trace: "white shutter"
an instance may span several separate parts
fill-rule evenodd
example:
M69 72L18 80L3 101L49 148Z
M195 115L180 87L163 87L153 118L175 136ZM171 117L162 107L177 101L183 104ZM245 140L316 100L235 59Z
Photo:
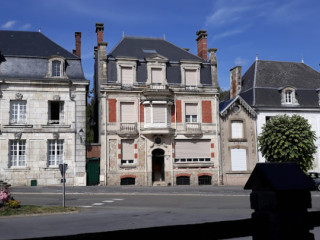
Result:
M121 123L132 123L136 122L136 116L134 107L134 103L132 102L121 102L120 104L120 108L121 114L120 118Z
M123 140L121 141L122 145L122 160L133 160L134 158L134 140Z
M186 115L197 115L197 104L186 104L185 107Z
M233 121L231 124L231 128L232 138L234 139L238 139L243 138L243 122L241 121Z
M144 105L144 112L145 122L147 123L151 123L151 106L149 105Z
M175 149L175 158L210 158L210 140L176 140Z
M151 71L151 75L152 83L162 83L162 69L158 68L152 68Z
M122 85L132 85L133 83L133 71L132 67L121 67L121 71Z
M166 112L167 106L165 105L159 104L161 105L156 104L154 105L152 105L153 115L153 123L165 123L166 121Z
M196 86L197 84L197 77L196 70L194 70L186 69L185 72L185 85L188 86Z
M246 149L231 149L231 165L232 171L246 171L247 169L246 153Z

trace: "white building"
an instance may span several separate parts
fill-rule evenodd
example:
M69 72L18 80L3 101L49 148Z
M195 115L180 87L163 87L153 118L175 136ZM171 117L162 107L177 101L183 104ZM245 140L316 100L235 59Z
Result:
M0 141L0 179L14 186L19 185L56 185L61 184L61 175L58 164L67 163L68 167L66 174L66 185L86 185L85 154L85 120L87 90L89 82L84 78L80 57L81 41L81 33L76 33L76 49L73 54L67 51L39 32L7 31L0 31Z

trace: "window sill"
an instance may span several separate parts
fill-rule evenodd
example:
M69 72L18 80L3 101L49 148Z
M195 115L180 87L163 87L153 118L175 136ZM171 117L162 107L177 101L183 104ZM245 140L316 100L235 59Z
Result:
M247 142L247 139L245 138L241 138L237 139L235 138L231 138L227 140L230 142Z
M252 172L247 170L245 171L229 171L224 173L228 175L239 174L251 174Z
M59 170L59 166L58 165L56 166L50 166L43 168L43 170L48 171L58 171Z
M71 125L65 124L49 124L45 125L41 125L42 128L71 128Z
M212 162L201 162L185 163L176 163L175 161L174 166L177 167L191 168L198 167L196 168L204 167L208 168L211 167L209 168L214 168L214 163Z
M8 124L10 125L5 125L2 127L7 128L33 128L33 125L23 124Z
M125 169L132 168L130 169L135 168L137 167L137 164L123 164L119 165L119 168Z
M30 171L30 167L21 167L23 166L20 167L14 166L9 168L3 169L6 171L22 171L20 172L26 171Z

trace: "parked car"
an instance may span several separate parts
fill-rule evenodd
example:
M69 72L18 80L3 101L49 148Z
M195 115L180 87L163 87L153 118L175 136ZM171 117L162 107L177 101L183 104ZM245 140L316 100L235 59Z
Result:
M309 172L308 174L313 181L315 182L315 189L319 191L320 191L320 173L318 172Z

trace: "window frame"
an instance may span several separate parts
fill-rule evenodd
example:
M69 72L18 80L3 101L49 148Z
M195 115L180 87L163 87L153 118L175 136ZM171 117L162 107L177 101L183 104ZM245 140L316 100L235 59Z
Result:
M66 59L60 56L51 56L48 61L48 69L47 76L45 77L56 78L67 78L66 71ZM58 63L56 62L60 62L59 73L59 75L56 75L55 76L53 66L54 68L54 63Z
M53 101L48 101L48 124L57 125L61 125L65 123L65 101L55 100L51 100ZM59 103L59 108L58 110L59 114L59 118L58 120L54 119L52 119L52 102ZM56 121L58 122L55 122Z
M234 140L235 139L245 139L244 122L243 120L239 119L233 119L235 120L231 120L230 125L230 130L231 130L230 134L230 138ZM233 125L237 125L235 124L241 124L241 135L239 138L236 134L235 136L236 133L235 133Z
M173 103L165 101L146 101L142 104L144 105L144 117L145 119L144 124L144 128L166 128L171 127L171 105L173 105ZM160 105L164 106L163 108L165 112L165 114L163 117L164 122L154 122L154 105L160 106ZM149 121L150 119L150 123Z
M27 102L26 100L18 99L20 100L15 99L17 100L10 100L10 105L9 122L10 124L19 125L25 125L27 122ZM15 105L14 105L15 103L19 103ZM20 111L23 109L25 111ZM17 107L17 108L15 107L16 105ZM17 114L16 112L17 109ZM22 104L23 103L25 104Z
M299 105L298 101L296 97L296 89L292 87L286 87L281 89L281 104L284 105L290 106L293 105Z
M137 78L136 80L137 74L136 72L137 68L137 59L130 59L118 58L117 61L117 83L121 84L121 86L131 86L137 83ZM132 68L132 84L123 84L122 77L122 69L124 68Z
M133 165L135 164L134 151L134 139L121 139L121 164L122 166ZM124 159L124 143L127 142L131 142L128 144L132 145L132 149L130 149L130 155L132 155L132 159ZM131 152L132 150L132 154Z
M184 112L185 117L185 121L186 125L188 123L199 123L199 119L200 120L198 116L199 116L199 104L197 103L191 102L187 102L183 105L185 106L184 111L186 112ZM189 105L197 105L195 106L196 110L196 115L193 115L187 114L187 106Z
M47 142L47 165L50 167L56 167L64 162L64 140L62 139L49 139ZM58 154L58 151L62 153ZM51 152L54 152L54 154L51 154ZM53 146L54 148L52 149L51 147ZM61 147L59 150L58 147ZM53 159L50 158L54 157L53 158ZM60 158L62 159L59 159Z
M200 63L182 63L181 66L181 83L186 89L191 88L189 89L195 88L201 85L200 82ZM187 85L186 72L188 71L196 71L196 81L195 85Z
M9 167L17 168L22 167L26 167L26 160L27 162L26 153L27 147L26 140L16 139L12 140L9 140ZM13 161L13 157L17 157L17 159ZM17 154L11 154L14 152L19 153ZM20 154L21 151L23 151L23 154ZM20 147L23 147L23 149L20 149ZM24 164L19 164L22 163ZM14 148L16 149L13 149Z

